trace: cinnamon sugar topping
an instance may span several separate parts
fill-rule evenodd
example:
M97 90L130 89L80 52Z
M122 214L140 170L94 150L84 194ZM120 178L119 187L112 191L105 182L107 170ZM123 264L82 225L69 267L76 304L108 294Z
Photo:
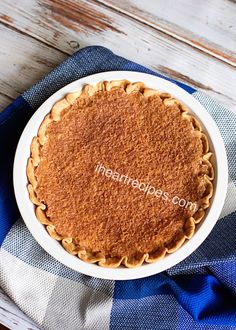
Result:
M98 91L94 95L81 97L61 112L60 120L49 122L46 131L46 139L40 149L40 161L34 173L38 183L35 190L38 200L46 205L46 214L60 236L72 238L74 243L94 254L99 253L109 258L118 258L125 257L139 260L145 253L153 254L159 250L169 246L184 233L187 220L194 215L192 211L151 195L145 195L138 190L100 175L95 170L96 164L101 163L106 167L157 187L171 196L177 195L186 200L199 203L204 194L206 187L204 175L208 173L208 168L202 163L203 147L201 136L196 134L192 122L183 119L180 107L176 104L166 105L157 94L146 98L139 91L128 94L122 89L117 88L109 91Z

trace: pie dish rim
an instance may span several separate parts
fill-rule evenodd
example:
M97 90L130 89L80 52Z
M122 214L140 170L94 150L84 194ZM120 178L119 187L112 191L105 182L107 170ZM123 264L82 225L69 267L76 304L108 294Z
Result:
M182 102L186 103L186 99L192 99L193 97L179 87L170 82L158 77L142 73L119 71L121 72L114 71L116 72L107 72L86 77L69 84L49 98L36 112L24 131L20 140L17 150L14 165L14 184L18 205L25 221L31 232L32 232L32 227L26 219L24 215L26 213L22 209L22 201L19 200L19 185L17 182L17 164L19 164L19 151L22 147L22 141L27 133L27 127L29 128L29 124L36 120L40 111L42 119L42 108L46 108L48 113L50 109L48 106L49 100L53 105L53 100L60 99L59 94L62 95L69 91L75 90L75 86L81 85L89 82L93 83L92 80L96 81L105 80L119 80L121 77L131 81L146 80L148 86L154 85L158 83L162 85L164 90L166 85L174 87L175 92L177 89L181 95L185 94L183 100L168 89L168 91ZM98 270L103 268L88 264L88 266L94 266L95 270L91 268L89 269L81 269L86 267L80 265L76 265L74 260L68 263L64 256L62 256L58 249L57 253L54 248L52 254L51 251L42 241L34 231L33 235L36 236L40 243L47 251L65 264L72 268L80 271L89 275L105 278L120 279L138 278L153 274L168 268L172 266L184 258L191 253L190 251L195 249L200 243L204 236L208 235L213 222L209 225L201 226L202 227L208 227L201 235L199 239L199 230L204 231L199 228L192 239L187 244L191 243L192 241L191 248L185 249L185 253L181 250L182 247L173 254L177 257L161 266L160 262L164 260L169 256L158 262L154 268L149 265L143 265L138 269L145 267L146 269L138 274L136 274L130 269L126 269L126 271L121 267L118 269L107 269L102 275ZM218 165L219 152L216 151L220 149L224 156L220 158L224 168L227 169L227 165L223 143L215 124L212 124L213 120L209 116L201 105L194 99L194 103L195 111L190 107L192 111L202 124L202 120L196 113L196 107L198 107L199 114L203 112L208 119L204 119L203 127L205 126L204 130L209 134L209 130L214 135L214 139L208 137L214 148L212 149L216 157L216 165ZM221 206L226 190L225 179L225 175L221 177L221 186L223 183L223 189L221 189L221 200L217 207L216 203L214 203L216 196L214 196L213 201L215 213L219 215L219 205ZM216 192L218 181L218 173L216 173L215 186L216 184L215 192ZM209 213L205 218L203 223L205 223L209 215ZM194 244L193 240L196 235L196 243ZM207 126L210 128L206 129L206 122L208 122ZM37 120L37 123L41 124L41 121ZM217 172L219 166L215 166ZM177 253L180 249L182 253ZM155 87L156 89L160 89L160 87ZM214 143L213 139L218 141ZM212 204L210 211L213 209ZM119 272L112 272L116 270ZM220 173L226 173L228 171Z
M100 266L115 268L121 265L130 268L139 267L144 263L151 263L159 261L168 254L176 252L184 243L187 240L191 239L196 230L196 226L205 218L206 211L210 206L210 201L214 191L213 185L214 175L214 169L211 162L212 154L209 148L208 138L203 131L201 125L194 115L189 113L189 109L178 100L168 93L158 91L150 88L142 82L132 82L124 80L101 81L95 84L86 84L79 90L65 95L65 97L55 103L50 111L45 117L41 123L37 135L33 138L30 149L31 151L27 164L27 176L29 181L28 188L29 196L32 202L35 206L35 213L37 218L46 228L50 236L54 239L61 242L63 247L71 254L78 256L81 260L91 263L96 263ZM47 201L43 203L38 199L37 194L38 181L35 172L41 161L40 154L40 150L47 141L47 128L52 122L57 123L63 120L61 113L66 109L74 105L77 99L93 97L97 92L109 92L114 89L119 89L123 91L128 95L135 93L139 93L145 98L158 96L168 112L168 106L178 106L182 121L187 120L192 125L192 132L202 140L203 150L202 161L208 168L210 175L205 174L204 177L207 193L200 200L200 205L194 214L186 220L181 233L179 233L179 237L175 236L168 244L158 248L155 253L146 252L138 260L132 259L129 260L128 256L116 256L108 258L103 253L88 252L85 247L74 243L74 238L69 236L64 236L59 234L56 227L46 215Z

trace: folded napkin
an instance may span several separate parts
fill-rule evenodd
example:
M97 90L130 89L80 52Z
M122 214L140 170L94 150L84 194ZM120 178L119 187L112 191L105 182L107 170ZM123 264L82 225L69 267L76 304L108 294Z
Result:
M14 197L12 181L12 170L14 154L19 137L25 125L33 113L49 96L68 83L85 76L103 71L120 70L140 71L168 79L142 66L114 54L108 49L96 46L83 48L73 55L12 103L0 114L0 141L1 151L0 174L0 261L0 285L8 296L30 317L43 329L71 330L140 329L170 330L175 329L236 329L236 169L236 115L221 106L209 97L193 88L173 80L201 103L211 115L219 127L226 147L229 165L229 179L227 197L220 219L207 239L192 255L166 272L142 279L126 281L117 281L103 280L83 275L66 267L47 254L32 237L20 216Z

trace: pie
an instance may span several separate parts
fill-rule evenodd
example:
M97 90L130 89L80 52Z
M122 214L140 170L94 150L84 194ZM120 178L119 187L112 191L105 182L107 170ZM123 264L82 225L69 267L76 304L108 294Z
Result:
M58 240L69 253L79 257L83 261L106 267L137 267L145 263L153 263L180 248L184 241L191 239L197 225L204 217L213 193L214 170L211 160L212 153L209 149L208 139L199 122L189 111L187 107L168 93L150 89L141 82L132 83L126 80L103 81L93 85L85 85L81 90L68 94L56 103L41 123L37 135L32 139L31 152L27 165L28 187L29 196L35 207L36 218L44 225L53 239Z

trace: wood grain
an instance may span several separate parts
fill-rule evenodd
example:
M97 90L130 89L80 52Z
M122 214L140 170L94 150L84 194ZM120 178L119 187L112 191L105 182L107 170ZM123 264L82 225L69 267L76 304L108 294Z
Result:
M71 54L80 47L96 44L105 46L122 55L160 72L190 84L204 91L209 95L215 97L218 101L232 109L236 109L236 98L235 94L236 78L235 71L232 66L202 52L168 35L117 12L112 9L102 6L96 2L81 0L79 8L83 7L81 18L78 10L75 16L78 0L60 1L64 8L64 12L57 1L48 0L32 1L2 0L0 7L0 22L34 38L27 42L27 37L23 35L17 40L14 52L10 51L14 42L13 31L9 33L11 41L4 31L2 34L4 54L0 53L0 61L7 61L8 65L4 68L5 86L0 81L0 89L6 94L14 97L16 93L11 90L20 92L57 63L65 57L60 52ZM20 79L15 80L15 74L19 71L13 69L13 64L20 61L23 71L20 75ZM52 46L61 52L46 47L47 45ZM98 17L93 23L91 21L93 17Z
M225 0L181 0L177 1L173 0L151 0L147 1L139 0L98 0L99 2L107 5L139 21L149 25L171 36L226 62L236 66L236 5L233 1Z
M59 64L59 63L65 59L66 55L53 48L47 46L36 40L25 35L26 34L19 33L0 24L0 37L1 41L0 56L1 69L0 82L0 108L6 106L11 100L15 98ZM14 45L14 50L12 49Z
M5 326L10 329L17 330L40 330L40 328L21 311L0 288L0 317L1 323ZM1 326L0 324L0 328L1 330Z
M120 32L117 28L112 25L112 20L102 12L97 10L91 6L87 4L80 2L66 2L59 0L52 0L54 1L46 0L42 0L44 10L48 12L48 17L52 16L53 20L66 27L70 29L74 30L78 32L87 32L87 30L92 30L96 32L103 31L109 29L114 32Z

